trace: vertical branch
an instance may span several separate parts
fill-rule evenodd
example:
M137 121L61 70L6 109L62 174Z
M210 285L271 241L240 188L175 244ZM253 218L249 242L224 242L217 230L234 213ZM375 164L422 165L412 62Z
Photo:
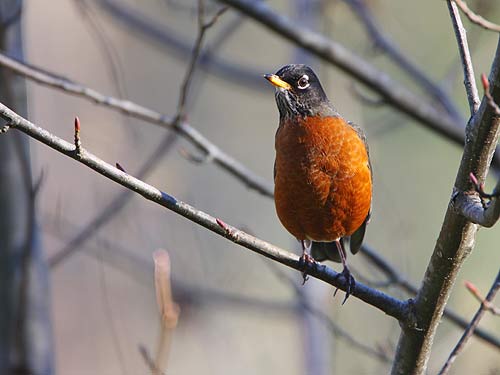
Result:
M154 274L157 302L160 313L161 330L155 358L155 375L161 374L163 369L167 369L167 363L169 350L173 331L177 325L180 309L178 305L173 300L171 285L171 267L170 258L168 252L164 250L157 250L153 255L155 269Z
M470 108L471 115L475 114L479 108L480 102L479 96L475 79L474 72L466 35L466 31L463 26L458 8L456 4L453 0L447 0L447 3L458 44L460 57L461 59L464 72L464 83Z

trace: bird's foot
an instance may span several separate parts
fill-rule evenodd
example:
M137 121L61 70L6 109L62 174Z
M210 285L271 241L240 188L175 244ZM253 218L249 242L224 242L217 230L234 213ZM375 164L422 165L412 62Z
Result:
M304 252L302 256L299 259L299 266L302 271L303 281L302 285L306 284L305 283L309 278L307 274L307 268L311 265L316 265L316 262L312 256L305 252Z
M356 283L355 280L347 266L344 266L342 272L337 274L336 278L337 278L341 276L345 279L346 286L345 297L342 303L342 306L346 302L350 295L354 292ZM337 288L334 293L334 298L339 289L340 288Z

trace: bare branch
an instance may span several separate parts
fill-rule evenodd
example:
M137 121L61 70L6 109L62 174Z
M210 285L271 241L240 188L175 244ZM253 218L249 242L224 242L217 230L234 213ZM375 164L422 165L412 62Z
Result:
M495 306L492 302L492 300L488 302L487 298L483 297L476 286L472 283L466 280L465 284L467 288L480 303L484 305L484 309L489 312L490 312L494 315L500 315L500 307Z
M467 17L471 22L484 28L491 31L500 32L500 26L485 19L481 16L473 12L464 1L460 0L453 0Z
M479 96L475 80L474 72L466 35L466 31L463 26L457 6L454 0L447 0L447 4L455 33L457 39L459 52L462 63L464 74L464 82L470 109L471 115L475 114L479 108L480 102Z
M167 251L160 249L153 252L154 266L154 273L155 287L157 302L160 312L160 318L161 326L160 333L155 360L155 368L159 370L163 369L167 369L168 354L170 350L171 340L174 328L177 326L180 310L179 306L173 300L171 284L171 264L169 255ZM153 374L156 375L162 372L160 371Z
M93 89L84 86L60 76L29 66L0 53L0 65L43 85L59 89L71 94L82 97L95 103L124 113L132 117L158 125L176 131L201 151L211 156L212 161L230 174L244 183L250 188L255 190L264 195L273 197L273 186L264 179L254 173L245 166L227 154L206 138L188 123L184 122L175 123L175 119L135 103L105 95Z
M12 127L21 131L61 153L78 161L102 175L156 203L240 245L275 261L300 271L304 271L298 256L250 235L227 224L221 225L222 221L211 216L142 181L137 179L106 163L82 148L82 156L77 159L74 152L74 146L30 122L17 114L4 105L0 103L0 116L11 123ZM353 295L400 321L406 328L414 325L411 302L401 301L382 292L368 287L361 283L357 283ZM319 279L342 290L346 291L347 283L344 277L325 265L316 263L307 267L307 273L311 276Z
M412 297L418 293L418 287L413 284L409 281L392 265L378 253L368 245L363 244L360 253L366 257L373 264L386 275L387 280L391 282L408 293ZM451 322L464 329L467 327L469 322L463 318L453 310L448 307L444 310L443 315L451 321ZM474 335L497 348L500 348L500 339L493 336L488 332L478 327L474 332Z
M472 334L478 325L481 319L487 310L487 306L493 300L500 288L500 270L496 278L485 299L477 311L466 330L455 347L441 370L440 369L439 375L443 375L447 374L451 367L451 366L460 353L462 352Z

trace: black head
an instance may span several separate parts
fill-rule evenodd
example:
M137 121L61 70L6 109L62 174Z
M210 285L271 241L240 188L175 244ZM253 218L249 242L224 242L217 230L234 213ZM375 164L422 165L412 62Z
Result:
M299 64L291 64L283 67L274 74L270 74L263 76L268 80L276 87L276 101L281 117L296 116L307 117L305 116L328 115L335 115L336 113L329 101L316 75L309 66Z

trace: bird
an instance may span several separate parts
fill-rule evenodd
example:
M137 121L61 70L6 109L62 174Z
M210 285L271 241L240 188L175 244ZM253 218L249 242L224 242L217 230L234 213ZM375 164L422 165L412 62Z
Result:
M355 280L347 265L346 241L354 255L361 247L371 214L372 192L372 173L366 136L360 127L342 117L329 100L317 76L310 67L302 64L291 64L282 67L274 74L264 74L265 78L275 87L275 98L279 113L279 125L275 136L274 197L277 216L284 227L301 243L302 251L300 262L303 268L304 284L307 279L307 264L317 265L319 261L330 260L342 263L343 268L341 274L346 280L346 293L343 304L355 289Z

